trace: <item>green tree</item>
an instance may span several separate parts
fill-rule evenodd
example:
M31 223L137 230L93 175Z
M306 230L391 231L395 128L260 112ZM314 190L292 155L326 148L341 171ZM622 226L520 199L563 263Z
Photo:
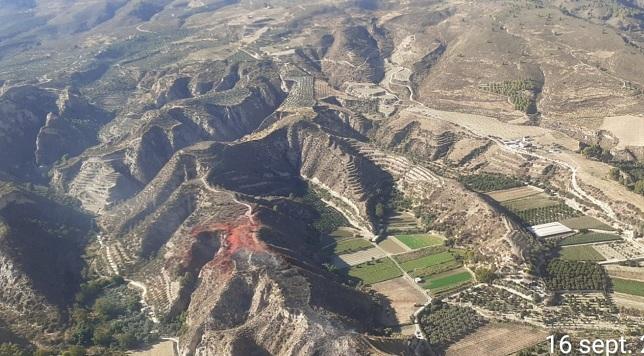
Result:
M376 217L380 218L384 217L384 206L382 203L378 202L375 206L374 213Z
M609 172L609 176L614 180L618 180L621 174L620 170L617 168L611 168Z
M613 155L609 152L611 151L607 150L603 149L601 154L600 156L600 160L603 162L609 162L613 160Z
M496 273L494 268L490 268L480 267L475 270L476 279L480 282L485 283L492 283L497 277Z
M56 354L55 352L50 350L44 349L38 349L34 352L33 356L55 356Z
M93 334L93 327L89 324L83 322L83 323L76 325L72 331L71 342L77 345L90 345Z
M100 317L105 320L109 320L114 318L124 313L123 307L119 305L114 301L106 297L101 298L97 299L94 305L93 309L96 314Z
M84 356L87 354L86 353L85 349L79 346L72 346L67 350L62 353L62 356Z
M28 352L18 345L13 343L3 343L1 344L0 345L0 356L27 356Z
M109 328L108 327L100 326L102 327L97 327L94 331L92 340L95 345L105 346L106 347L110 345L112 341L112 334Z
M120 334L116 336L116 340L117 340L119 346L123 349L129 349L135 346L137 342L137 339L133 332L127 332L126 333Z
M584 148L583 147L582 154L587 157L592 158L598 159L602 157L603 150L599 145L595 144L592 145Z
M637 181L634 186L634 192L638 194L644 195L644 179L641 179Z

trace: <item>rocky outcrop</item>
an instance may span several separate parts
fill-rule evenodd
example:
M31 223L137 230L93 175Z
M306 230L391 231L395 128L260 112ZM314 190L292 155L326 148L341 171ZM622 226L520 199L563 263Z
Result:
M43 90L30 86L9 88L0 98L0 170L18 177L26 178L34 176L36 165L34 153L34 143L41 127L45 124L47 113L57 111L55 95Z
M40 128L36 140L35 158L38 165L49 166L65 155L70 156L75 156L79 154L86 148L98 143L97 136L98 130L112 118L110 114L88 103L76 92L69 89L60 92L57 102L57 111L48 113L46 117L45 125Z
M3 152L0 156L0 170L21 178L38 181L42 179L41 174L44 171L35 169L40 166L46 168L64 156L73 156L79 154L86 148L97 143L97 130L111 119L110 115L88 103L76 92L70 89L60 91L57 95L49 91L29 86L9 88L0 98L0 148Z

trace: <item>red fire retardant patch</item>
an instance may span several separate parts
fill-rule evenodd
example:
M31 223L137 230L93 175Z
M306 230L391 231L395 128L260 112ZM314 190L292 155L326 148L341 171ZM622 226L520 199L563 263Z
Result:
M267 252L268 250L265 244L259 240L257 235L260 225L252 217L247 214L238 218L234 223L217 223L205 224L195 227L191 232L191 236L195 237L204 232L218 232L222 235L221 242L221 247L211 261L205 266L221 268L223 272L232 272L234 265L231 257L240 251L253 252Z

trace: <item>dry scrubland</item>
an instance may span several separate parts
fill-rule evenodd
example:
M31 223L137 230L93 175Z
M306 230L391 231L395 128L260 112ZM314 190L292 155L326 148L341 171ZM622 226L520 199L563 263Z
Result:
M644 146L644 116L629 116L607 117L604 120L601 129L606 130L615 135L619 142L617 147L623 149L629 146Z

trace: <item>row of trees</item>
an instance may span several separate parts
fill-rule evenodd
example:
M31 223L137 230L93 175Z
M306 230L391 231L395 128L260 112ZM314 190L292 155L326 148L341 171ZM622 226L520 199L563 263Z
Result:
M473 309L466 307L461 307L447 304L438 299L433 299L430 305L422 311L419 317L420 326L427 337L428 341L432 347L439 349L444 349L454 342L465 336L485 323L485 319L476 313Z
M610 178L617 181L621 184L632 190L638 194L644 195L644 164L637 162L613 162L611 163L617 167L612 167L609 173Z
M488 192L497 190L506 189L522 186L523 184L520 180L514 177L507 176L500 174L480 173L482 174L477 174L465 176L461 176L459 179L461 183L465 184L468 188L480 192Z
M552 206L531 208L529 209L514 212L519 218L529 225L538 225L558 221L569 218L580 216L580 212L570 207L564 203L560 203L560 204Z
M548 264L546 270L546 276L545 280L549 289L554 290L591 290L608 291L609 287L609 280L605 271L600 265L590 262L570 261L558 259L553 259Z
M323 196L325 195L322 191L319 194L310 187L309 188L301 200L305 204L315 209L319 216L313 221L313 228L321 234L327 234L332 232L341 226L347 225L348 223L342 214L336 210L327 206L326 204L321 201L321 196L328 200L332 198L331 196Z
M515 109L529 114L533 114L537 112L535 97L535 92L539 90L539 86L537 82L532 80L516 80L512 81L507 81L496 83L483 84L479 88L486 91L506 96L509 98Z

